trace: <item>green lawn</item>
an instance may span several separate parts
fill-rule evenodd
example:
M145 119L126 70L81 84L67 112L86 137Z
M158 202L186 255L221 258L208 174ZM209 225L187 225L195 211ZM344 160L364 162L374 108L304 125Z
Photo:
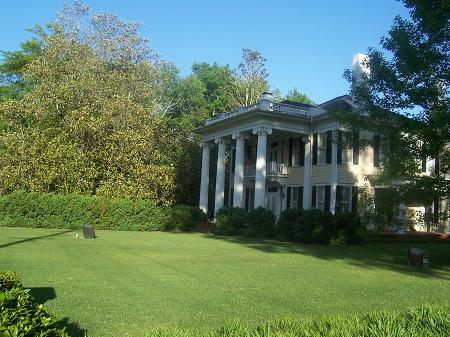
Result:
M364 246L314 246L235 238L220 238L201 234L98 231L98 238L93 240L75 239L76 232L39 229L0 228L0 269L17 271L23 278L25 287L29 287L39 300L44 301L50 312L74 324L71 328L75 335L83 336L84 329L89 336L141 336L155 326L208 327L217 326L236 318L248 325L253 325L282 316L309 317L334 313L344 314L361 313L380 309L399 310L422 304L450 304L450 245L442 243L412 245L431 250L431 270L427 273L419 268L406 267L406 253L411 244L371 244Z

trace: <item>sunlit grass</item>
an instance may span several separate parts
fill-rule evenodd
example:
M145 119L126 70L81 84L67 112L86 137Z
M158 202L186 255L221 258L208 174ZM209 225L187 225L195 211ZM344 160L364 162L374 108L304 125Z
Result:
M188 234L99 231L95 240L75 239L77 232L13 228L0 228L0 269L17 271L23 278L24 286L34 288L33 292L44 301L49 311L61 318L67 317L87 331L89 336L141 336L154 327L172 326L197 328L216 327L235 319L249 326L254 326L270 319L286 316L297 317L314 317L322 315L364 313L380 309L397 310L424 304L450 304L450 245L442 243L413 244L430 250L431 269L428 273L419 268L406 267L406 255L409 244L372 244L364 246L313 246L234 238L221 238L200 234Z

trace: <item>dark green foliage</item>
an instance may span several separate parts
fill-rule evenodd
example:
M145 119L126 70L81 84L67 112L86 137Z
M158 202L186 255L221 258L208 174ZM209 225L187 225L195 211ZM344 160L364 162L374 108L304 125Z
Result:
M335 215L336 221L336 240L341 243L350 244L362 244L366 241L367 237L367 229L361 222L361 217L356 213L339 213Z
M262 237L266 238L272 236L274 231L275 217L272 211L260 207L247 213L243 208L235 207L223 207L217 213L214 234L219 235L240 235L250 237Z
M216 222L215 227L214 234L219 235L241 235L243 227L246 217L246 213L243 208L233 207L223 207L217 211L216 216Z
M253 210L246 215L241 234L244 236L253 237L258 237L267 238L272 236L274 232L274 227L276 219L272 211L264 208L260 206L257 209Z
M302 215L303 211L302 209L287 209L282 212L278 223L276 229L276 233L279 238L283 240L292 241L294 240L294 230L298 225L298 221Z
M195 226L196 221L191 210L192 207L183 205L178 205L171 208L166 209L167 215L168 213L168 218L164 224L162 230L167 231L174 231L172 230L181 231L186 231L193 230Z
M279 222L280 232L281 237L287 240L305 243L314 243L329 244L335 232L336 222L335 218L331 213L316 209L312 209L310 210L298 210L294 211L288 210L283 212Z
M20 277L17 273L8 271L0 271L0 292L8 291L16 287L22 287L22 285Z
M0 197L0 226L13 227L54 228L79 229L86 223L91 223L97 229L127 230L138 231L179 230L189 230L193 229L197 221L202 221L205 217L204 213L190 206L160 207L146 199L116 199L93 196L82 196L73 194L65 195L58 195L50 193L40 193L18 191Z
M33 299L29 293L29 289L23 289L20 279L16 273L4 271L0 271L0 336L11 337L16 336L27 337L25 336L55 337L69 337L64 329L57 328L57 322L55 317L47 313L43 305L37 305L33 303Z
M284 337L346 337L350 336L369 337L413 337L417 336L426 337L446 337L450 328L450 315L448 306L425 306L411 309L402 313L384 311L371 313L361 316L332 316L313 319L283 318L269 321L262 325L255 328L250 328L241 323L233 322L217 329L197 331L193 329L164 328L151 331L148 336L153 337L173 336L182 337L194 336L203 337L248 337L252 336L267 337L275 336Z

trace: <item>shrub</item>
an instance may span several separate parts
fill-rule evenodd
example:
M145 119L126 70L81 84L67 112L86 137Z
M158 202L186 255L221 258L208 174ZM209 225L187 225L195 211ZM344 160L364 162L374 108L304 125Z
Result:
M0 271L0 292L2 292L10 290L15 287L22 287L22 285L20 277L17 273L8 271Z
M243 208L233 207L223 207L217 211L216 216L216 222L215 227L214 234L219 235L241 235L244 225L246 218L246 213Z
M340 213L336 215L336 240L341 243L350 244L362 244L366 241L367 237L367 228L362 224L361 217L356 213Z
M286 239L298 242L307 243L314 243L329 244L335 232L335 217L329 212L316 209L312 209L310 210L287 210L282 213L279 224L280 229L279 232Z
M274 232L274 225L276 220L273 212L262 207L258 207L247 214L244 220L243 227L241 233L243 236L254 237L260 237L267 238L272 236Z
M35 305L28 289L23 289L21 285L21 281L17 274L10 272L0 272L0 280L2 287L0 293L0 336L29 336L52 337L69 337L65 330L57 328L57 322L55 317L47 313L43 305Z
M72 194L66 195L58 195L50 193L41 193L17 191L7 195L0 196L0 226L14 227L53 228L80 229L85 223L92 223L96 229L128 230L139 231L176 230L192 230L196 221L204 221L206 215L198 208L180 205L172 208L166 207L160 207L147 199L132 199L126 198L118 199L94 196L84 196Z
M301 216L303 211L302 209L287 209L281 213L279 221L276 228L276 234L280 239L290 241L295 241L294 230L297 226L298 220Z
M206 214L203 210L198 207L194 206L191 206L190 209L192 216L196 223L197 222L205 222L209 219L208 218Z
M162 230L169 231L175 230L180 231L186 231L193 230L196 222L192 214L190 206L178 205L166 210L168 217L166 221L163 225Z

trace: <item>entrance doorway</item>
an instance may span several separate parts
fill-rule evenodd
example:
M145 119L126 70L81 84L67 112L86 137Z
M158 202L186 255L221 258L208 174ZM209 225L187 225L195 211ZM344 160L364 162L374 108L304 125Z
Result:
M280 191L279 186L277 186L271 185L273 186L268 186L268 190L266 196L266 208L272 211L274 214L277 220L279 219L281 211L281 204Z

